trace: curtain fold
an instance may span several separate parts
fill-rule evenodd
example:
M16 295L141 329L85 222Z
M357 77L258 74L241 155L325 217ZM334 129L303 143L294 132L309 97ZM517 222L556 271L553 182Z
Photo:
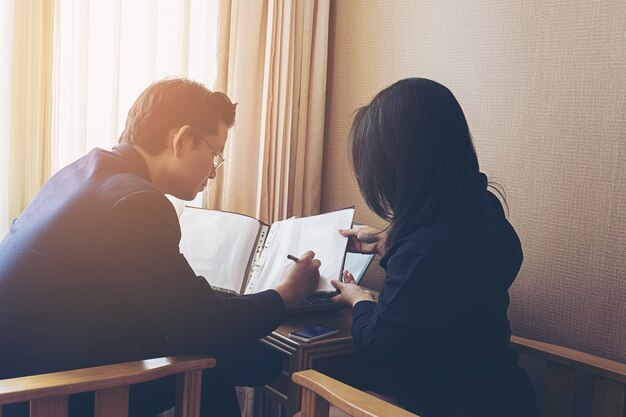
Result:
M109 148L117 143L117 139L124 126L127 111L140 92L150 83L168 76L187 77L211 86L215 80L217 21L217 0L103 0L4 0L1 5L3 60L0 66L0 81L5 92L0 101L2 132L0 175L0 237L4 236L11 220L20 214L50 175L95 147ZM176 199L175 204L180 207L182 203Z
M47 179L51 171L51 150L52 62L52 54L55 1L21 0L15 2L14 17L14 38L12 78L12 105L9 170L9 198L8 211L9 219L16 218L26 206Z
M168 74L187 76L211 84L215 78L215 89L226 92L238 105L238 116L225 152L228 161L216 180L209 182L207 205L212 208L242 212L269 222L288 217L317 214L320 206L328 34L329 0L294 1L290 0L222 0L218 3L190 0L180 3L148 0L74 3L66 0L22 0L15 2L12 76L9 165L4 219L17 217L51 174L95 146L107 148L115 143L130 103L147 84ZM210 19L218 11L218 32L211 31ZM217 68L212 68L211 55L217 56Z
M302 43L301 80L296 83L301 86L298 99L299 109L298 122L294 124L296 130L296 144L294 152L295 164L293 184L304 184L293 188L293 196L289 199L293 206L293 212L307 215L319 213L321 200L321 185L323 162L323 149L325 126L325 113L327 70L329 20L330 2L297 2L303 10L302 17L303 22ZM313 196L306 193L310 190L317 190L317 195ZM318 146L313 146L309 138L318 138L315 142Z
M14 6L15 0L6 0L0 2L0 118L0 240L6 233L9 226L9 197L10 148L12 104L12 83L14 20Z
M207 207L245 213L269 223L292 216L318 214L320 206L328 41L329 0L294 1L290 0L266 0L251 3L239 0L221 0L219 8L218 41L218 65L215 89L226 92L238 105L236 125L231 131L226 151L228 162L223 172L208 186Z

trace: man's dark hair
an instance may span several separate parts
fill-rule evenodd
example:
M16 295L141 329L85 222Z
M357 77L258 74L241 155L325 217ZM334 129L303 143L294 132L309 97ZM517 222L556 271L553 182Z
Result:
M166 147L167 135L170 130L185 125L189 125L203 134L214 134L218 132L219 123L223 122L229 128L234 124L236 107L224 93L210 91L202 84L191 80L179 78L172 78L159 81L152 84L142 92L129 111L124 130L119 139L120 143L125 142L139 146L148 153L152 155L157 155Z
M399 81L377 94L371 102L357 111L350 132L352 163L360 190L367 204L377 215L391 222L387 243L388 247L406 234L428 224L451 204L460 193L477 181L479 174L479 165L467 123L461 107L452 93L445 87L433 81L420 78L410 78Z

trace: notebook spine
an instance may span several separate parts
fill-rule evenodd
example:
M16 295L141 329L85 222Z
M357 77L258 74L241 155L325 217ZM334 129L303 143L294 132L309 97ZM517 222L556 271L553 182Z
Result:
M253 279L254 275L258 273L262 268L264 262L263 251L268 247L272 240L269 238L269 234L270 226L262 225L257 243L254 249L254 253L250 269L246 280L247 284L245 289L244 294L253 293L255 288L255 284Z

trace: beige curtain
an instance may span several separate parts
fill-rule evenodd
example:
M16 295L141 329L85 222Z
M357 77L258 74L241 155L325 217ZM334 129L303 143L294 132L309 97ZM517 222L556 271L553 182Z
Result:
M217 17L218 0L80 0L1 0L0 5L0 85L6 94L0 94L0 209L0 239L4 236L12 219L19 215L50 175L96 147L107 149L116 144L129 108L141 91L154 80L173 75L188 77L212 87L216 71ZM175 205L181 208L184 203L172 198ZM203 204L200 197L189 204Z
M218 65L215 89L226 92L238 105L236 125L231 131L226 150L227 163L216 179L208 184L207 207L240 212L271 222L288 217L316 214L320 209L328 37L329 0L268 0L251 2L240 0L221 0L219 8L218 43Z
M50 148L51 88L54 0L21 0L15 2L14 38L12 80L12 106L9 170L9 194L8 209L9 219L16 218L47 179L50 173Z
M153 81L169 76L181 76L190 78L210 86L214 84L216 69L217 19L217 0L187 0L183 1L161 0L56 0L56 26L55 31L52 142L52 172L57 171L96 147L108 149L115 145L124 126L129 108L141 92ZM202 205L202 196L190 203L170 198L179 211L185 204Z
M9 144L11 132L12 84L13 41L14 11L14 0L0 1L0 121L0 240L6 233L9 226L9 169L10 165Z

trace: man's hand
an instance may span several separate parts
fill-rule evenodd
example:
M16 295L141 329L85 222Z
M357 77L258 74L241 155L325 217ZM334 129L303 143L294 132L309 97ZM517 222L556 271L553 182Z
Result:
M298 258L300 259L287 269L286 273L279 285L274 289L280 294L287 309L296 305L312 294L317 288L320 276L319 269L321 262L313 257L315 256L314 251L307 251Z
M349 237L348 246L348 251L352 252L369 254L376 253L381 256L384 256L385 252L385 248L387 233L369 226L358 226L351 229L340 229L339 233L343 236Z
M332 300L335 302L353 307L357 303L360 301L375 301L373 295L368 291L357 285L353 276L350 272L344 270L343 277L344 283L337 280L332 280L331 282L334 287L340 291L340 294L333 297Z

